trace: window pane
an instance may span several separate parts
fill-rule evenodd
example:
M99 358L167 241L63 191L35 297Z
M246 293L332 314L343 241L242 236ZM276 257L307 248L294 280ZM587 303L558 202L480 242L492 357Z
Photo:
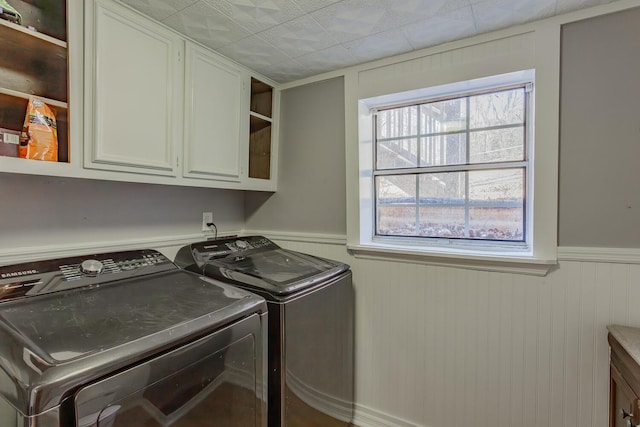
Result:
M380 142L380 141L377 142L376 157L376 169L386 169L416 167L417 165L417 141L416 137L411 139L389 140Z
M379 204L416 203L416 182L415 175L395 175L393 176L380 176L376 177L376 184L377 200Z
M399 108L388 110L379 111L376 116L377 135L377 139L395 138L403 136L408 136L417 135L418 127L418 121L417 116L418 106L408 106L410 107Z
M470 163L482 163L506 161L515 161L524 160L524 126L520 126L515 128L497 129L486 131L479 131L470 133Z
M524 123L525 106L524 101L524 88L520 88L510 90L474 96L470 96L470 129L516 124L520 124Z
M465 238L465 212L466 172L454 172L452 173L443 173L423 174L419 176L420 210L420 223L419 228L421 236L430 237Z
M466 133L457 134L441 135L436 136L421 138L421 148L420 162L419 166L437 166L462 164L466 163Z
M470 209L469 214L469 237L473 239L484 239L514 241L524 241L524 169L507 169L505 170L483 171L475 171L469 172Z
M382 235L411 236L416 236L416 207L379 206L378 210L377 225L377 234Z
M465 206L458 207L433 204L435 205L423 206L420 207L420 213L419 236L426 237L459 238L465 238Z
M420 111L421 115L421 125L420 130L422 134L428 134L463 130L467 128L466 121L466 98L453 99L430 103L421 105Z
M420 174L419 178L420 198L421 204L425 203L434 204L464 204L465 199L466 177L466 172L449 172L443 173Z
M398 175L394 176L376 176L377 234L388 235L415 235L416 231L416 179L415 175Z

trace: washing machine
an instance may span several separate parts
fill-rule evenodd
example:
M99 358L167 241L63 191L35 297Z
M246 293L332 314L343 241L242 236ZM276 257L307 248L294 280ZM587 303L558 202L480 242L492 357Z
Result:
M0 426L77 427L200 427L223 426L234 427L266 427L266 358L267 306L263 298L233 286L180 269L162 254L151 249L55 259L0 267Z
M199 242L182 247L176 255L175 263L182 268L220 280L255 293L266 299L269 313L268 325L268 418L270 427L348 426L353 418L354 386L354 295L350 267L346 264L282 248L262 235L220 239Z

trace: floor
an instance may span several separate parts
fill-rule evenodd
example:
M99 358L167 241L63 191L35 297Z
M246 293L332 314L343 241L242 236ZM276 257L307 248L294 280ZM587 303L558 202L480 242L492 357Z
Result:
M289 399L287 409L289 417L286 427L358 427L356 426L333 418L313 408L297 398L292 392L287 395Z
M247 427L255 424L256 417L260 417L260 413L264 408L261 403L250 390L226 382L221 384L203 399L197 402L188 402L182 407L173 407L176 399L164 402L160 394L146 394L136 399L131 399L132 404L123 403L118 411L114 415L110 425L109 420L103 420L111 427L163 427L169 425L173 427L191 427L199 425L209 425L215 416L215 426L228 427ZM288 402L287 410L289 415L286 427L358 427L331 417L311 407L291 393ZM166 396L172 393L161 393Z

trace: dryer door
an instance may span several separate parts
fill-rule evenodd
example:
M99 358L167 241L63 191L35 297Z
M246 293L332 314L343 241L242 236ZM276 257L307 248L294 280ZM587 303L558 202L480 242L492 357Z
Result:
M255 314L217 332L81 389L76 395L76 426L81 427L129 427L133 426L158 427L164 426L181 427L201 427L222 425L232 427L264 426L265 414L263 387L263 360L261 350L261 318Z

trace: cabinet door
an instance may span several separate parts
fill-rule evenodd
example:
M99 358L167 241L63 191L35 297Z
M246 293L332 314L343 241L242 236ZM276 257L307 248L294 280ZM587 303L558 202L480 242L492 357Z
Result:
M85 104L87 112L87 128L85 158L85 167L175 176L178 167L177 150L182 128L182 86L181 57L184 43L177 35L158 24L110 0L94 0L87 9L86 22L86 73Z
M241 102L243 98L243 83L241 71L211 52L188 42L186 50L185 123L184 176L197 178L238 181L240 177L240 132Z
M610 427L632 427L640 424L640 407L638 398L614 365L611 365L610 390Z

